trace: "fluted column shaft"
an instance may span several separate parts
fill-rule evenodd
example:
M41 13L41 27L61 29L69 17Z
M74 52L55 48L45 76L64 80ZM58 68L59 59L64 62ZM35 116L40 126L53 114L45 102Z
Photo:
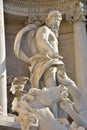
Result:
M4 20L3 5L3 0L0 0L0 112L1 112L6 115L7 113L7 91L6 76L6 61L5 46L5 41L4 26Z
M74 22L73 27L74 25L74 42L75 58L75 64L76 74L76 78L77 84L80 89L82 96L86 104L87 100L87 40L86 27L86 23L83 21L76 21L78 22Z

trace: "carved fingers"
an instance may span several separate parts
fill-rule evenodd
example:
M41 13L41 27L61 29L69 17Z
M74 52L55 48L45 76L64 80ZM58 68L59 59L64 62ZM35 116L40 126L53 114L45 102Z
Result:
M58 90L59 93L60 91L60 100L61 100L67 97L68 95L68 88L67 88L63 85L60 84L58 87L59 92Z

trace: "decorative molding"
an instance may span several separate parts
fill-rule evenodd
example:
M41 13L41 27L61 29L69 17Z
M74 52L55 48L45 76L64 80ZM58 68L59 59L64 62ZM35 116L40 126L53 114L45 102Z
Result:
M45 15L50 11L56 9L56 10L60 10L62 13L63 14L68 10L69 10L71 4L73 3L75 5L80 1L78 0L53 0L55 1L51 0L45 0L45 3L44 0L40 0L34 1L36 0L4 0L4 8L5 12L13 14L26 16L33 15Z
M87 9L83 7L86 7L83 5L85 4L80 2L78 7L74 7L72 6L70 7L70 11L66 13L66 18L69 22L73 23L71 22L82 21L87 21Z
M52 10L58 10L63 14L61 15L66 15L66 19L70 22L72 22L76 21L80 19L85 19L85 18L87 15L87 5L83 3L87 3L86 1L87 1L87 0L54 0L55 1L51 0L45 0L45 3L44 0L36 0L38 1L34 0L4 0L4 10L6 13L18 15L23 16L28 16L28 20L25 21L25 24L29 23L27 22L32 23L36 21L39 21L41 25L44 21L44 19L48 13L49 12ZM84 7L81 6L83 5Z
M74 22L79 20L81 16L81 12L82 14L81 9L80 7L77 8L71 8L69 12L66 13L66 20L68 20L70 22Z

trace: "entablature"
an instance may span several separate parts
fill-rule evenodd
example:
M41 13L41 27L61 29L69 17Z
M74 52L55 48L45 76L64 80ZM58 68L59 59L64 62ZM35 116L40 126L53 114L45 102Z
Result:
M67 20L71 22L76 21L80 18L81 14L84 20L85 19L87 18L87 0L53 0L55 1L51 0L44 0L46 1L42 0L4 0L4 11L7 13L19 16L26 16L28 17L28 21L31 23L36 20L37 21L39 20L43 22L44 21L44 17L46 17L46 15L50 12L48 11L55 10L59 10L62 14L63 15L65 16Z
M61 11L62 14L66 13L70 8L72 5L74 9L77 5L78 7L79 1L80 0L53 0L55 1L51 0L44 0L46 1L42 0L4 0L4 8L5 12L17 15L27 16L32 15L42 15L42 14L44 15L48 13L50 11L54 9L57 10Z

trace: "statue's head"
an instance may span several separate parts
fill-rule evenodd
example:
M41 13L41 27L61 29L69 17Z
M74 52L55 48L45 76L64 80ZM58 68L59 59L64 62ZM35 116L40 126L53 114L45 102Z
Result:
M49 12L47 18L48 21L52 20L56 20L61 21L62 20L62 16L60 12L56 10L52 10L54 11Z
M59 28L61 20L62 20L62 16L60 12L56 10L54 10L50 12L45 20L46 25L51 28L52 31L56 34L57 33L58 33ZM59 34L57 34L57 35L58 35Z

